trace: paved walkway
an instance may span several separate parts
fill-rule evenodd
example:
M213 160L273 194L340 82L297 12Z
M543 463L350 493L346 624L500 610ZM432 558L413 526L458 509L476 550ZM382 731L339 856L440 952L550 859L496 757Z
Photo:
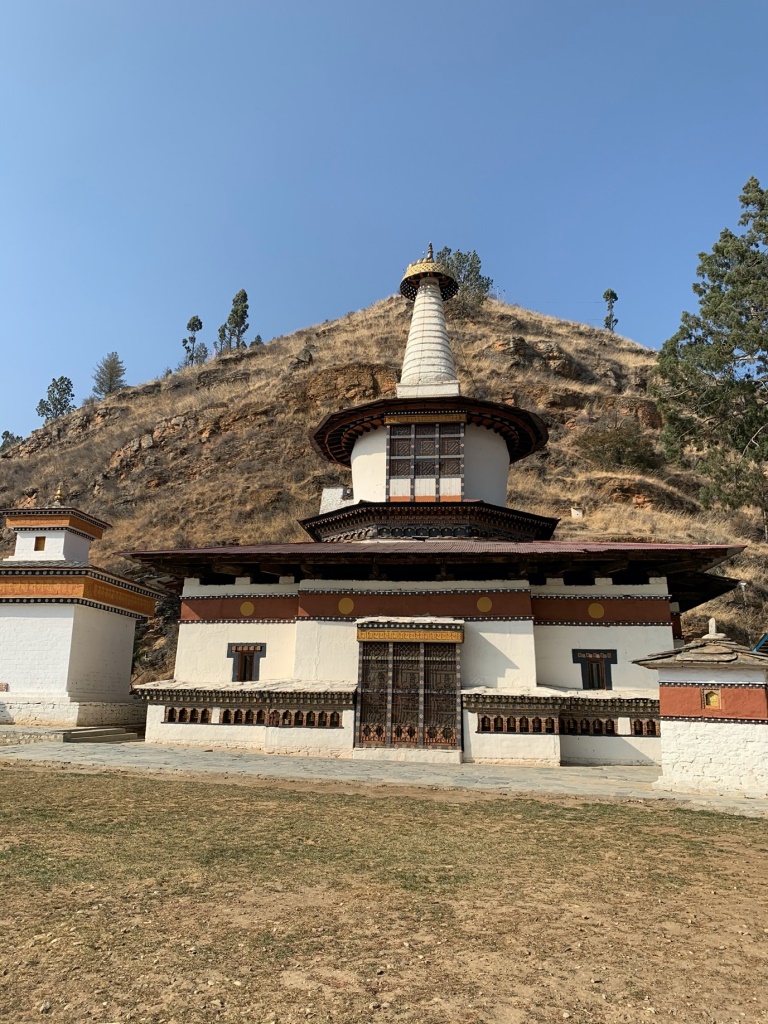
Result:
M505 795L572 797L601 800L674 802L692 808L713 810L754 817L768 817L768 800L750 800L731 797L668 794L651 789L659 773L656 767L619 766L536 768L474 764L443 765L266 755L252 752L210 751L198 748L166 747L136 743L117 744L44 742L0 747L0 765L42 764L134 772L143 774L223 776L230 778L400 786L492 792Z

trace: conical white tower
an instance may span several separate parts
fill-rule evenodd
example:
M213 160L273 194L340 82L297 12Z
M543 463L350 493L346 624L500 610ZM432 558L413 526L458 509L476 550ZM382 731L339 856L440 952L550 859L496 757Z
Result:
M401 294L415 302L397 396L401 398L415 397L454 396L459 394L459 386L446 326L443 302L457 293L458 285L446 268L434 260L432 244L429 244L427 258L408 266L400 286Z

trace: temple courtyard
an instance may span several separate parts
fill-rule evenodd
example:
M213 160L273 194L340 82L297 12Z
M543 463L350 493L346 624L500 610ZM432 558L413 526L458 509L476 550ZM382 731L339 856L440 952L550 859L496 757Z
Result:
M768 1021L768 905L763 895L768 866L768 822L759 816L683 807L652 792L653 768L519 769L457 765L446 783L435 766L389 765L386 786L369 763L196 752L118 745L40 743L0 748L0 859L5 897L0 915L0 1021L118 1022L378 1022L513 1024L519 1022ZM513 775L528 772L529 796L514 795Z

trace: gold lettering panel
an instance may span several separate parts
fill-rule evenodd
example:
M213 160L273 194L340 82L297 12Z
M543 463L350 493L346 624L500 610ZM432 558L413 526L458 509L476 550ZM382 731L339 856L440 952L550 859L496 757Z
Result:
M402 416L386 416L384 420L385 424L390 425L406 425L416 423L465 423L467 418L466 414L457 413L453 414L436 414L405 414Z
M442 643L463 643L464 637L462 630L447 631L391 629L358 629L357 634L358 641L368 641Z

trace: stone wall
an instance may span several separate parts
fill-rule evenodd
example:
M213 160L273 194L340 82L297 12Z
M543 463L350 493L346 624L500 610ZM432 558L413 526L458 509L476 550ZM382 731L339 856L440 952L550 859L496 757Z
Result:
M764 722L684 721L664 720L662 726L661 746L663 774L654 786L659 789L686 792L718 793L759 798L768 797L768 725Z

